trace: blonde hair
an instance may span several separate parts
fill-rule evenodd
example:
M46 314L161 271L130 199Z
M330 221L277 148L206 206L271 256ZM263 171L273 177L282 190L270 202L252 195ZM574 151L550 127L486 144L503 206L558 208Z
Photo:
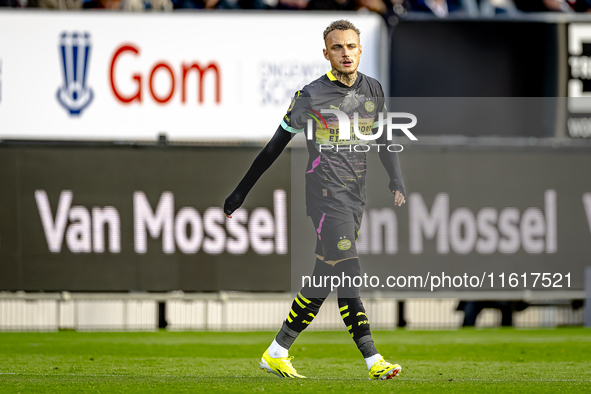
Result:
M333 31L336 30L351 30L355 31L359 38L360 34L360 32L354 25L354 24L349 21L345 20L338 20L333 22L327 27L323 33L323 35L324 41L328 35L329 34Z

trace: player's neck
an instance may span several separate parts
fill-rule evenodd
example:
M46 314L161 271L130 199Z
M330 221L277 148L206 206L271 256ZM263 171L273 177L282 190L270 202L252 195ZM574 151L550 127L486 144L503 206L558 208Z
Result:
M333 68L331 72L334 77L340 82L350 87L354 84L358 76L357 71L351 74L345 74L340 72Z

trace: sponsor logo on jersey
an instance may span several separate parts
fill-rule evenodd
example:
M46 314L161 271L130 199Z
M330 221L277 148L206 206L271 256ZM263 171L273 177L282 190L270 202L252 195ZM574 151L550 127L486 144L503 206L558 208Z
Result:
M93 92L87 84L90 54L91 47L90 36L89 32L63 32L60 37L59 52L62 68L63 85L57 90L57 99L61 105L69 111L71 115L78 115L92 102L93 96Z

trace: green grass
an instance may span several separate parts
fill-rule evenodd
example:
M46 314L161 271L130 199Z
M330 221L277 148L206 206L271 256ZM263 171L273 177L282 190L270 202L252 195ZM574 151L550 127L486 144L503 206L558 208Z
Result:
M418 332L401 330L373 333L378 349L388 360L400 363L403 367L401 377L391 381L367 381L367 372L364 362L347 332L304 332L291 349L294 365L308 380L287 380L265 373L258 368L258 359L273 338L275 333L171 333L163 331L154 333L82 333L67 331L55 333L0 333L0 393L168 393L172 392L311 393L350 393L457 392L476 393L494 390L500 392L591 392L591 331L580 328L565 328L552 330L517 330L509 329Z

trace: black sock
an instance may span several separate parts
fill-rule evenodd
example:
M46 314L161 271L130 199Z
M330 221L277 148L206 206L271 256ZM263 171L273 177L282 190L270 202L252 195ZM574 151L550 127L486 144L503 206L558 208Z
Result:
M308 327L316 316L321 306L325 299L315 298L305 298L300 292L293 301L291 309L279 332L276 337L276 341L284 348L289 349L297 337L304 329Z
M302 295L301 291L295 298L292 304L292 306L285 322L287 327L297 332L303 331L312 321L316 316L325 299L317 298L307 298Z
M338 290L338 305L341 316L348 330L364 358L368 358L378 353L371 335L369 320L363 305L359 296L359 288L349 283L344 283ZM345 275L353 277L360 276L361 272L358 259L348 259L337 264Z
M308 327L316 316L323 303L330 293L330 288L326 287L316 288L308 281L295 298L288 315L276 337L276 342L285 348L289 349L299 334ZM331 272L333 267L318 259L316 260L313 276L321 276Z
M339 298L338 301L339 309L344 322L348 330L364 358L370 357L378 353L373 340L371 333L369 321L362 303L359 297L355 298Z

